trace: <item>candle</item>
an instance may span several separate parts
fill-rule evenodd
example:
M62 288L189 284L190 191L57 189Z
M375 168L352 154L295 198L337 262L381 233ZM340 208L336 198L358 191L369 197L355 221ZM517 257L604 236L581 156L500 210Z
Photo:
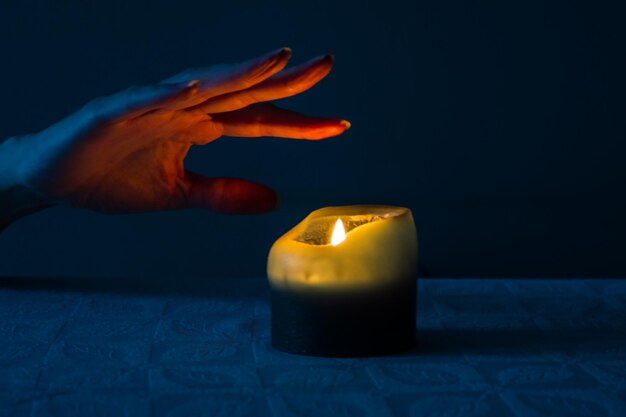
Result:
M366 356L393 353L412 348L415 341L417 239L411 211L402 207L357 205L325 208L315 211L274 243L269 254L267 268L271 292L271 340L273 348L294 353L321 356Z

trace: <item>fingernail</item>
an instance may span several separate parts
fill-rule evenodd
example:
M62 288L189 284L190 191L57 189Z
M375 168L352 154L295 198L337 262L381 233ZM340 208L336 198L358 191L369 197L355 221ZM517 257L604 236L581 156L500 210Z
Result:
M187 83L186 90L187 94L191 96L195 95L199 90L201 83L199 80L192 80Z
M343 128L346 130L350 129L351 125L351 123L349 121L345 120L341 120L340 124L345 127Z
M334 54L329 54L331 53L327 54L326 54L325 58L327 59L331 59L329 60L334 61L335 57Z
M200 81L198 80L192 80L187 83L187 87L190 88L198 88L200 85Z
M292 55L292 49L288 47L283 47L281 51L282 53L286 54L287 58L289 59Z

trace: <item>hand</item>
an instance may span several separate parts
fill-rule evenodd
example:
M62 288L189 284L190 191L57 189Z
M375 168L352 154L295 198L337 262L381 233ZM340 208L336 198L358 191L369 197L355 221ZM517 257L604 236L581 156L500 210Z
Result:
M327 75L332 68L332 56L327 55L283 71L292 53L287 47L256 59L237 64L189 70L156 85L131 88L112 96L96 99L74 114L40 133L7 141L13 155L6 157L7 148L0 149L0 162L17 159L16 177L21 185L52 201L64 201L76 206L109 213L135 212L200 207L231 214L259 213L274 209L277 201L275 193L265 186L245 180L230 178L207 178L184 169L184 159L192 145L205 145L222 136L249 137L268 136L316 140L342 134L350 125L347 121L306 116L276 107L267 101L291 96L307 90Z

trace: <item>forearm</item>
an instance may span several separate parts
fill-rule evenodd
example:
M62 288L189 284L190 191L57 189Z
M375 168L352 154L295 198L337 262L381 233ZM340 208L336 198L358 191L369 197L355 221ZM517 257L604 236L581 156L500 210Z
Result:
M51 206L55 204L44 196L24 185L20 177L20 161L24 156L24 150L20 145L20 138L10 138L0 144L0 232L10 224L20 218Z

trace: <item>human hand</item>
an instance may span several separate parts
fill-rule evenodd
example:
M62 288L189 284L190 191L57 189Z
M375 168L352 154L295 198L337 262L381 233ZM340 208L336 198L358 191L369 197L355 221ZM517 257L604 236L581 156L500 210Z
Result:
M331 71L333 57L328 55L314 59L302 65L283 71L292 53L287 47L244 63L189 70L156 85L134 87L111 96L94 100L66 119L37 134L11 139L0 150L0 168L11 164L17 185L31 190L46 201L67 202L74 206L110 213L136 212L199 207L232 214L260 213L274 209L277 201L276 194L265 186L245 180L230 178L207 178L184 169L184 159L192 145L205 145L223 135L239 137L273 136L287 138L316 140L342 134L350 125L346 120L306 116L276 107L267 102L300 93L313 86Z

